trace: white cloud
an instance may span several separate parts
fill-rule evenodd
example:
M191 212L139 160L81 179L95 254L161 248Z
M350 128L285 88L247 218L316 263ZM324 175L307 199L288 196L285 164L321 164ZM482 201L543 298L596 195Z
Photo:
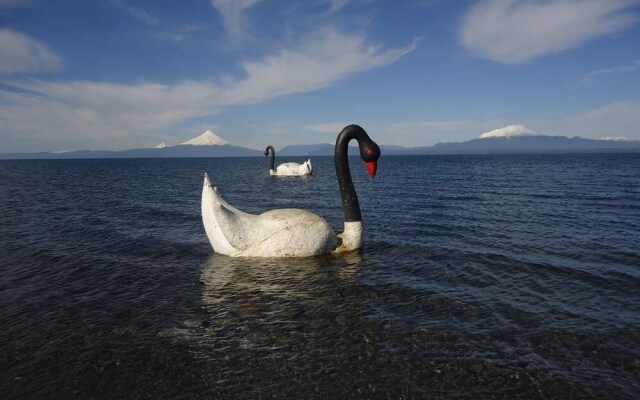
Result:
M328 11L329 14L335 13L339 11L345 7L350 1L351 0L328 0L330 7Z
M634 137L639 135L640 131L640 100L633 100L629 101L617 102L581 114L568 117L563 121L562 128L566 135L575 135L592 138L609 137Z
M576 115L560 118L527 120L526 125L536 126L535 130L531 129L524 125L506 125L502 120L470 120L406 122L396 123L383 130L391 134L385 143L409 146L431 145L442 142L460 142L479 137L505 137L517 135L538 134L548 135L575 136L596 139L605 137L635 139L640 137L640 99L614 103ZM498 129L492 129L496 126L504 126Z
M247 77L236 82L225 93L226 100L233 104L250 104L260 102L268 98L295 93L304 93L326 87L345 77L394 62L415 48L415 44L399 49L383 51L366 43L364 36L350 35L328 29L310 36L295 48L282 50L277 54L256 62L249 62L242 64Z
M220 82L187 82L171 85L152 83L141 83L130 85L87 81L55 82L40 80L3 81L5 85L13 87L14 91L0 91L0 136L19 135L37 140L54 135L58 141L65 141L64 149L73 145L92 148L114 149L140 145L138 138L150 132L158 132L197 117L213 115L228 107L258 103L278 96L308 92L329 86L339 80L366 70L391 63L414 48L411 46L400 49L382 50L368 44L363 37L331 31L323 31L304 40L298 46L283 50L262 60L244 63L244 77L224 79Z
M333 122L329 123L325 123L309 125L304 128L307 131L320 134L327 134L336 135L341 132L343 128L351 124L347 122Z
M640 70L640 60L636 60L630 64L619 66L603 69L592 71L585 75L582 81L587 82L592 80L596 77L602 75L617 74L634 72Z
M160 21L154 16L146 10L139 7L133 6L129 4L122 0L111 0L111 3L123 10L132 17L142 23L149 26L155 26L160 25Z
M263 0L210 0L212 5L221 15L223 20L223 24L229 35L234 39L242 39L245 35L245 28L246 24L244 15L246 10Z
M576 47L589 40L619 31L638 21L638 15L634 8L639 4L637 0L540 0L536 1L526 0L487 0L479 3L470 9L464 19L461 31L461 41L465 46L478 55L498 62L510 64L522 63L541 56L559 52Z
M393 124L389 127L389 131L396 134L431 134L454 133L468 133L475 134L480 131L486 129L490 126L495 126L495 122L462 120L456 120L454 121L418 121L397 123Z
M62 62L61 58L45 44L22 33L8 29L0 29L0 70L0 74L10 74L30 72L30 73L54 70L58 69Z
M535 135L535 132L522 125L511 125L500 128L487 132L483 133L478 137L482 139L486 138L507 137L524 136L528 136Z
M190 43L195 40L198 35L202 35L209 28L203 24L189 24L175 27L163 27L164 29L154 32L152 36L161 41L167 41L176 44Z
M416 121L400 122L392 124L385 130L393 134L392 140L386 143L406 146L431 145L441 142L450 142L465 141L475 137L481 132L488 130L502 123L501 121L491 120L482 121L478 120L451 120L447 121Z
M215 112L214 106L204 107L214 101L217 91L212 84L204 82L179 84L172 86L153 84L124 85L94 82L75 82L57 83L35 80L17 82L4 82L20 90L20 92L0 92L0 119L3 123L2 133L28 137L34 142L53 137L58 141L76 145L82 147L110 149L128 147L139 144L136 138L136 134L165 128L190 118Z
M271 123L252 124L248 127L255 131L260 133L264 133L270 136L279 136L284 135L291 132L293 128L293 124L289 122L269 122Z

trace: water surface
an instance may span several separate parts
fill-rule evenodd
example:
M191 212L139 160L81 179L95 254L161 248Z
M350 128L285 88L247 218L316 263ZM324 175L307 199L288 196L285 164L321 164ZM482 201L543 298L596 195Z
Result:
M302 259L236 259L213 254L200 219L200 198L203 173L207 171L227 201L248 212L258 213L275 208L306 208L324 217L338 231L343 215L331 157L314 157L314 176L303 178L269 178L265 158L98 160L42 160L0 161L0 346L0 396L4 399L44 398L148 399L372 399L376 398L479 399L506 398L635 399L640 387L640 155L581 155L406 156L381 158L376 180L370 180L360 159L350 159L365 224L365 247L358 253ZM302 160L280 156L277 162Z

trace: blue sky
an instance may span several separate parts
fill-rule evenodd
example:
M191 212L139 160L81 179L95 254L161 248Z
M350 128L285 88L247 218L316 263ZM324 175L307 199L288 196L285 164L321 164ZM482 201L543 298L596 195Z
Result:
M211 129L234 144L260 149L269 144L279 148L289 144L330 143L345 124L358 123L380 144L416 146L478 138L483 132L519 123L535 133L567 136L640 138L640 0L498 0L476 1L420 0L395 1L369 0L313 0L303 1L253 0L0 0L0 152L5 152L152 147L162 142L173 146Z

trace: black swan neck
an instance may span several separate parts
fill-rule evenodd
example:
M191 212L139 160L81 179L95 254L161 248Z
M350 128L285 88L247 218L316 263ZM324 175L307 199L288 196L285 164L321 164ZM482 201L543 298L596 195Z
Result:
M356 125L351 125L344 128L339 135L336 141L335 150L335 167L343 204L344 218L344 222L353 222L362 221L361 212L357 194L354 187L350 170L348 159L348 145L351 140L356 139L359 143L363 140L368 139L368 136L362 128Z
M274 146L268 145L265 151L265 155L269 156L269 151L271 152L270 163L270 170L274 170L275 168L275 149L272 147Z

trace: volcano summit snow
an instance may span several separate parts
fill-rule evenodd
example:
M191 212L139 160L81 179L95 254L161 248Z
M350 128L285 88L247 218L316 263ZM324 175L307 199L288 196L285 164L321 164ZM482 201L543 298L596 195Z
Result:
M487 132L481 134L479 138L481 139L503 137L510 137L527 136L531 136L536 135L536 133L522 125L511 125L500 128Z
M192 145L196 146L209 145L229 145L230 142L222 138L210 130L204 131L204 133L197 137L189 140L185 142L181 143L181 145Z

